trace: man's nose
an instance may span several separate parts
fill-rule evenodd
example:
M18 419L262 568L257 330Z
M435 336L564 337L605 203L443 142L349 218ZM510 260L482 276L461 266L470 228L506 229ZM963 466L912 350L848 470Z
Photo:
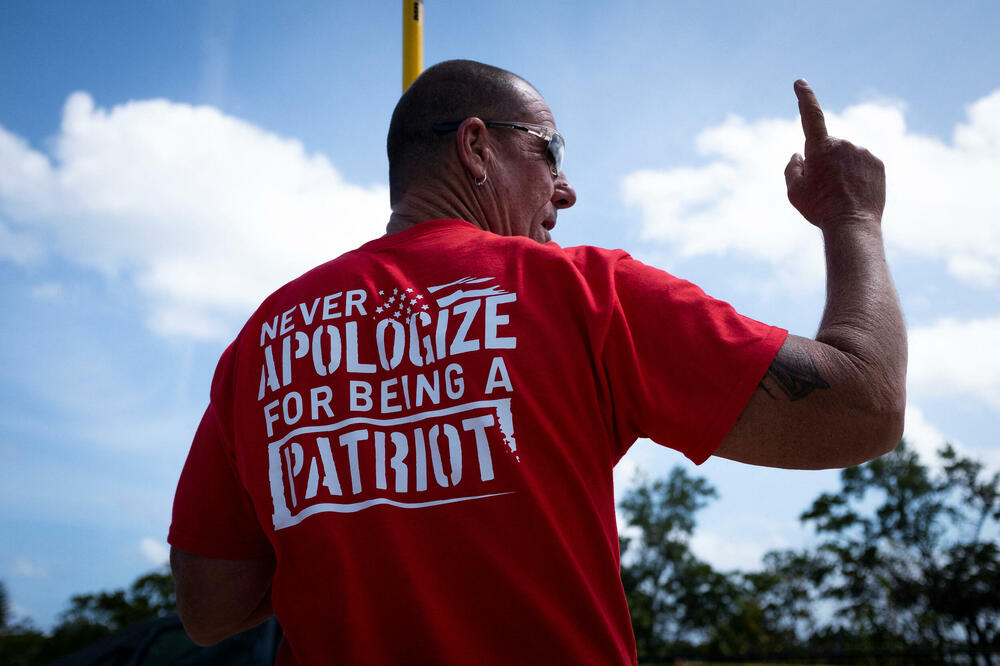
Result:
M551 200L554 206L558 209L564 209L573 206L576 202L576 195L575 191L568 181L564 173L560 171L555 183L555 188Z

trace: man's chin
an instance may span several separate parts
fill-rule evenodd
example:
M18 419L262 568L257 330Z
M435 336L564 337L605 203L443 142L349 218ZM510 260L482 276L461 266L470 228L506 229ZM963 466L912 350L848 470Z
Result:
M551 241L551 236L548 230L541 228L536 233L532 235L532 238L538 242L543 244Z

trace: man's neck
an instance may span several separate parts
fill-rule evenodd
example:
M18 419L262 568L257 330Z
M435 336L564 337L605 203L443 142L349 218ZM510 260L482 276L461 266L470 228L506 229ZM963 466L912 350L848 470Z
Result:
M481 228L486 228L480 221L482 217L482 210L474 210L463 202L459 201L452 197L444 197L425 192L406 193L393 207L391 215L386 228L386 234L392 234L402 231L422 222L435 219L459 219L467 221Z

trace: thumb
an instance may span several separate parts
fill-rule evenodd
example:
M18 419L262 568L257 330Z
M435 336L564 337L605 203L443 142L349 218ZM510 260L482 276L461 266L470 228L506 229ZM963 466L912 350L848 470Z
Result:
M796 152L789 161L785 169L785 187L788 188L788 202L797 208L802 199L802 192L805 188L806 180L804 171L806 167L805 160Z
M784 170L786 186L790 193L794 189L798 189L801 183L803 177L804 163L803 157L796 152L790 159Z

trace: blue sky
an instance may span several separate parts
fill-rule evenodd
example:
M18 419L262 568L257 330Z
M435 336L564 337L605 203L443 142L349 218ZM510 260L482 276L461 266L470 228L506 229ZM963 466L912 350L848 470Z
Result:
M125 585L162 560L174 484L202 409L217 357L259 300L286 279L382 233L388 210L384 133L400 87L400 3L30 2L0 5L0 327L7 342L0 350L0 572L18 612L47 627L72 594ZM803 75L814 85L833 133L866 145L886 162L889 182L885 227L888 252L912 335L907 436L926 454L948 439L996 468L1000 462L994 427L1000 410L1000 193L1000 61L994 52L1000 9L995 3L804 3L544 2L531 4L432 1L426 4L425 63L468 57L511 69L531 81L548 100L567 142L566 172L578 192L578 205L560 215L556 242L618 247L694 282L751 316L812 336L824 304L820 237L785 201L782 170L789 154L802 149L791 82ZM753 568L764 551L807 541L796 517L820 491L837 487L837 472L777 472L712 460L697 470L718 486L721 498L703 513L694 544L700 554L722 568ZM616 472L623 488L638 468L653 477L685 461L675 453L640 442Z

